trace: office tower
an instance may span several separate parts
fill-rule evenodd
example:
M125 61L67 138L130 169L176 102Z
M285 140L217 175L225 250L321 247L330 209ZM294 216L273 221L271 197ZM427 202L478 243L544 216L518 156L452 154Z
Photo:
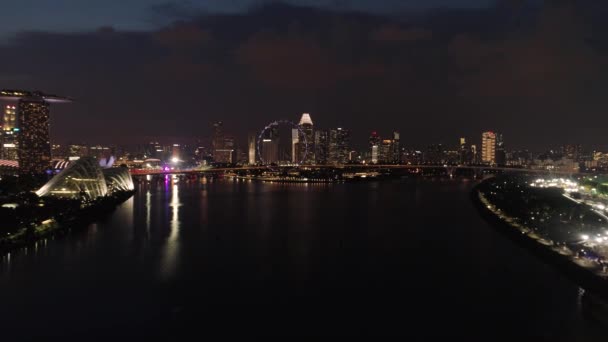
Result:
M11 105L6 105L5 107L2 124L3 130L12 130L17 127L17 107L13 104Z
M87 148L88 153L86 155L96 158L98 160L107 159L116 154L114 152L114 148L113 148L109 146L98 145L94 145ZM81 155L80 157L84 157L85 155Z
M262 141L262 147L261 156L265 164L275 164L279 162L279 149L278 142L272 139L268 138L264 138Z
M251 166L256 164L256 148L257 138L255 134L250 134L248 137L248 162Z
M561 147L561 152L564 157L570 159L577 161L579 161L579 160L582 155L582 146L577 144L569 144Z
M496 133L488 131L482 133L482 144L481 159L482 163L490 165L496 165Z
M223 152L219 154L219 150L224 150L224 138L223 121L217 121L213 123L212 149L213 156L215 161L220 161L217 159L223 159Z
M0 132L0 144L1 152L0 159L9 160L17 160L18 156L17 152L19 128L17 126L17 114L16 116L17 106L13 104L5 105L2 125L2 129Z
M477 145L472 144L470 147L471 159L473 164L475 164L475 165L480 163L478 150L477 149Z
M316 163L322 165L327 164L329 157L329 132L326 130L316 130L315 133L314 145L315 153Z
M472 147L474 147L474 145L472 145L470 149L468 145L467 146L466 139L464 138L460 138L459 143L459 164L464 165L468 165L474 162L473 161L474 156L472 152Z
M378 159L379 163L386 164L391 162L392 160L393 144L393 140L389 139L383 139L381 143L380 148L379 155Z
M235 153L236 151L236 143L234 137L230 136L223 136L223 139L221 143L222 148L215 149L214 157L214 161L218 163L234 163L236 159Z
M496 144L495 161L496 165L501 166L505 166L506 164L506 153L504 144L503 135L500 133L496 133Z
M31 98L26 100L22 98L19 102L18 121L20 126L20 130L18 136L18 156L21 173L39 174L42 173L48 168L51 159L50 136L50 105L42 99Z
M171 160L174 161L178 161L182 159L180 144L174 144L172 145Z
M300 152L299 139L300 131L296 128L291 129L292 134L291 155L291 159L292 163L298 163L301 159Z
M379 162L379 158L380 150L381 139L377 132L375 131L371 133L369 140L370 151L371 157L371 163L376 164Z
M350 133L348 130L341 128L337 128L330 131L329 152L329 162L332 164L344 164L348 162L348 156L350 141Z
M313 123L311 117L309 113L303 113L299 122L299 126L304 136L299 138L299 160L304 164L314 164L315 160L314 149L314 136Z
M400 133L394 130L393 135L393 139L391 155L391 163L399 163L400 161Z
M427 149L423 155L424 161L427 164L444 164L446 160L444 149L442 144L433 144L429 145Z
M15 119L10 118L8 121L15 124L12 130L17 134L16 144L17 154L19 161L19 172L22 174L40 174L49 168L51 159L50 128L50 104L71 102L70 99L52 95L44 94L40 92L34 92L19 90L2 90L0 93L0 100L17 101L16 106L11 103L11 113L4 112L6 117L16 115ZM16 113L12 112L16 109Z

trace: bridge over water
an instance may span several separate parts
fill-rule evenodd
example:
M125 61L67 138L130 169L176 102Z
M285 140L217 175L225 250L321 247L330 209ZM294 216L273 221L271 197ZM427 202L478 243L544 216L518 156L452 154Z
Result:
M446 174L452 175L459 170L468 170L472 171L476 174L486 173L527 173L569 176L579 173L574 171L563 171L504 167L453 165L393 165L395 164L381 165L377 164L373 165L354 164L352 165L342 165L338 166L318 165L292 166L253 166L231 167L216 167L166 170L130 170L133 176L159 175L190 174L205 174L222 173L238 171L249 171L262 170L275 171L283 169L328 169L349 170L372 171L383 169L404 170L445 170Z

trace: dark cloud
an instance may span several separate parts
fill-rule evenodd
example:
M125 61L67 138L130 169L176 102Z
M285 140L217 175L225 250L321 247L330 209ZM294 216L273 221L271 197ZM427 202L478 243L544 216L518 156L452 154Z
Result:
M211 14L182 12L182 8L157 8L159 13L168 13L180 19L153 32L125 32L107 27L87 33L62 34L43 32L22 32L0 48L0 78L6 88L33 88L77 97L76 104L54 108L53 136L61 140L136 142L138 136L206 136L212 120L222 119L230 131L244 139L246 133L278 118L297 119L299 112L311 111L316 125L327 127L340 125L352 128L356 144L363 145L370 129L386 132L401 130L404 144L453 143L461 135L477 140L482 129L503 130L509 146L542 146L564 142L598 143L608 120L604 114L608 109L603 100L608 66L604 51L606 25L583 4L570 2L531 7L528 2L502 2L493 8L442 10L397 17L271 4L240 14Z
M417 28L403 29L393 25L389 25L377 29L371 32L371 39L378 41L385 42L401 42L414 41L427 40L432 39L432 31L428 30L429 29Z

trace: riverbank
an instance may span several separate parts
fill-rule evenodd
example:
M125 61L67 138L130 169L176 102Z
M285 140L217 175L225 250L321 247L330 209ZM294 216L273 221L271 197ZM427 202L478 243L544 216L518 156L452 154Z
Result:
M24 228L9 236L0 239L0 255L6 254L14 250L30 246L41 240L63 236L72 232L86 228L90 224L102 218L112 212L118 206L130 198L135 192L134 190L114 193L113 195L101 198L91 205L81 209L74 215L70 217L64 218L59 222L51 217L38 225Z
M566 277L583 288L585 292L584 306L585 314L604 325L608 325L608 274L603 270L599 270L596 264L590 260L580 256L566 247L544 238L528 227L521 224L514 218L509 216L502 210L489 201L484 194L488 184L493 179L489 179L475 186L471 193L471 199L481 216L501 233L546 263L554 267Z

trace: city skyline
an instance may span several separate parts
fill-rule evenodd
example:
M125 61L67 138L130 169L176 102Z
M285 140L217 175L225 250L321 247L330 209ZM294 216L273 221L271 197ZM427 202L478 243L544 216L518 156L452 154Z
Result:
M0 68L0 81L4 88L42 89L74 97L78 102L54 111L51 138L60 142L88 140L101 143L136 143L149 137L201 137L210 134L209 121L222 120L238 137L246 137L250 130L271 121L310 112L321 127L350 127L354 145L363 147L371 130L386 132L400 130L402 143L447 144L461 136L476 138L481 131L497 130L509 137L508 147L538 150L566 143L578 143L606 150L601 127L608 125L603 93L607 64L600 37L606 26L598 17L608 5L585 2L500 2L482 6L453 8L442 6L431 10L408 12L396 17L364 9L356 13L331 8L270 4L239 12L236 16L216 11L138 31L117 28L64 30L59 32L23 23L14 34L0 44L0 52L6 61ZM113 21L100 14L99 20Z

